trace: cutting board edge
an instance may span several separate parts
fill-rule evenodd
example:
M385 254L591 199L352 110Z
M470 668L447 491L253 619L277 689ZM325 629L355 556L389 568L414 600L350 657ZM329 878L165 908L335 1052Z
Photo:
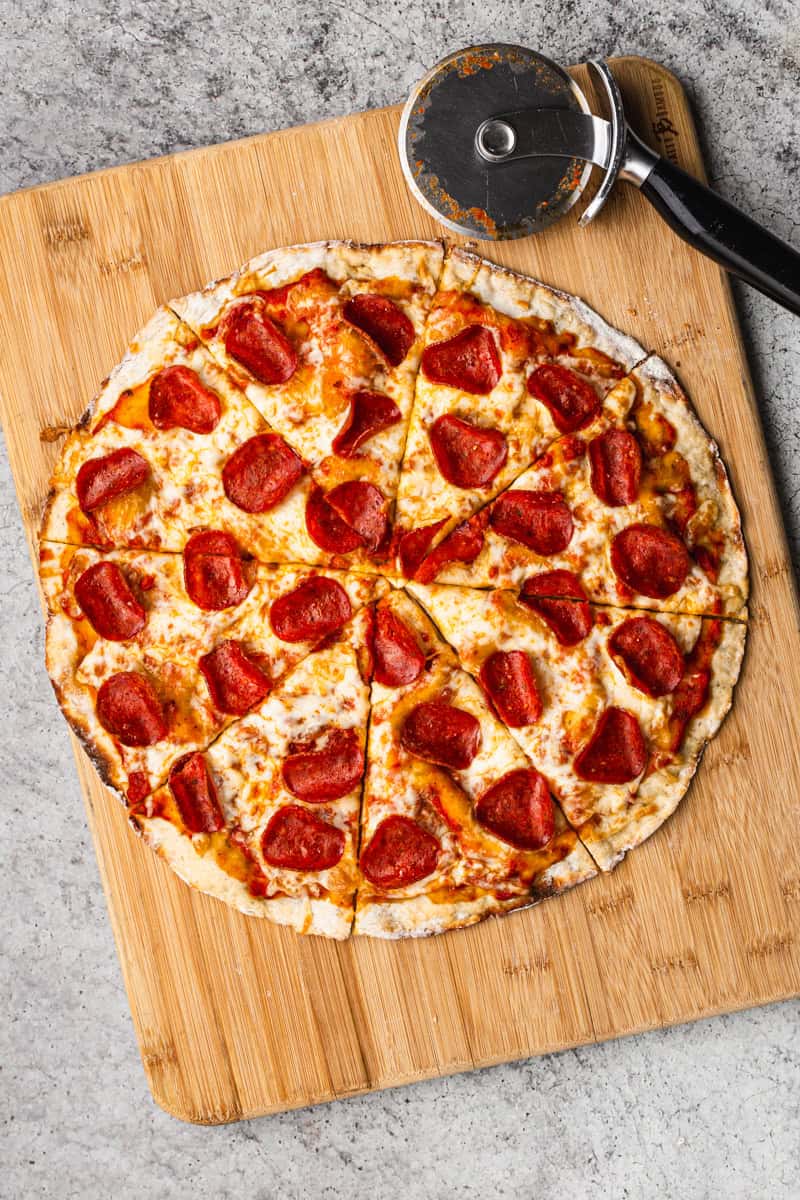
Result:
M364 1086L286 1103L280 1102L267 1106L201 1110L181 1107L175 1103L145 1062L137 1039L144 1076L154 1103L171 1118L186 1124L209 1127L219 1126L311 1108L424 1082L458 1076L555 1054L559 1054L583 1047L600 1045L663 1030L677 1029L720 1016L730 1015L795 999L800 995L800 988L770 991L755 999L749 998L743 1003L711 1005L681 1020L665 1023L657 1019L641 1023L624 1030L595 1036L591 1035L566 1042L555 1041L544 1044L535 1051L510 1057L504 1054L483 1058L474 1058L467 1064L460 1064L448 1068L398 1074L389 1081L371 1081Z

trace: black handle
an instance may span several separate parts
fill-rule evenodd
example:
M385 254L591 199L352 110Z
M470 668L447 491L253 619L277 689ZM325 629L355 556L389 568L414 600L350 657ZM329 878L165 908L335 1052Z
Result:
M734 206L681 169L660 157L640 189L665 220L681 238L794 313L800 316L800 253L786 242L773 235Z

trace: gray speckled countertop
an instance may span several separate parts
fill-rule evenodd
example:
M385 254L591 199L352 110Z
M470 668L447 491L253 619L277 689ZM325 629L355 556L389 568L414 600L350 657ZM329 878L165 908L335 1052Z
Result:
M40 612L4 449L0 463L0 691L5 702L0 757L4 834L0 897L3 933L0 981L0 1196L78 1198L271 1197L386 1198L501 1196L798 1198L800 1194L800 1008L796 1002L230 1127L204 1129L182 1125L155 1107L143 1079L67 736L43 668ZM0 0L0 65L4 95L0 128L0 190L4 191L109 165L397 101L421 72L448 51L475 41L525 42L566 63L595 54L641 53L661 61L682 77L698 115L713 184L779 233L800 245L796 203L800 179L800 10L792 0L689 0L648 7L629 0L534 2L415 0L267 4L112 0ZM795 554L800 530L800 323L766 300L738 286L736 293Z

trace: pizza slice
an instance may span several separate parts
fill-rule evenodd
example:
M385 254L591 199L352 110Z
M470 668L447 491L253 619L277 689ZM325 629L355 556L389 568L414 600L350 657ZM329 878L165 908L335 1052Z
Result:
M583 430L560 438L502 494L450 535L417 567L416 580L483 587L521 588L535 594L586 596L591 602L702 614L741 615L747 600L747 564L739 514L716 445L700 425L683 390L659 358L650 357L615 386L597 417Z
M175 310L197 333L267 421L311 468L315 486L307 501L306 524L314 544L326 553L380 555L387 547L425 323L441 269L443 250L440 243L412 242L367 246L341 242L324 242L271 251L250 261L231 277L171 303Z
M376 607L373 649L372 704L361 828L360 874L354 933L382 937L421 936L473 923L490 914L527 906L591 877L595 872L590 857L552 799L543 778L490 709L486 699L414 601L403 592L395 590Z
M610 870L628 850L643 842L674 810L687 789L707 741L715 734L730 706L743 655L746 632L745 622L676 614L635 612L611 607L594 607L578 599L525 598L505 590L480 591L448 586L411 584L410 588L456 650L462 663L480 682L495 709L545 780L600 868Z
M100 551L52 543L41 545L41 576L47 604L46 661L61 707L105 782L133 801L162 783L173 763L187 752L206 744L231 722L261 702L298 662L324 641L339 634L358 611L388 589L386 582L369 576L289 567L272 568L224 555L218 543L213 553L163 554L143 551Z
M593 419L612 385L646 355L638 343L611 328L581 301L458 249L448 251L440 285L428 320L397 501L398 556L408 577L428 549L505 487L559 435L577 430Z
M187 884L216 897L252 916L260 916L303 932L344 939L351 931L357 878L358 817L364 768L364 747L369 707L366 643L369 615L362 609L339 640L308 655L257 709L237 720L207 750L190 753L174 763L165 786L132 808L131 820L134 827Z

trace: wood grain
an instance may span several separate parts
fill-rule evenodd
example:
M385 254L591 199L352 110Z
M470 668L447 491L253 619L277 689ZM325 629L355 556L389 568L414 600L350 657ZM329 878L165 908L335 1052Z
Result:
M797 602L779 511L730 292L721 271L680 243L633 189L620 186L600 220L582 232L571 219L527 242L480 247L495 259L583 296L606 317L672 363L722 447L744 515L753 573L752 637L734 708L677 815L614 873L535 909L428 941L386 944L362 939L336 945L246 918L184 887L130 832L123 813L78 751L79 770L147 1078L158 1104L187 1121L222 1122L618 1035L793 995L800 991L800 855L796 833L800 811L800 640ZM57 444L40 441L40 430L74 420L156 304L228 272L262 248L338 235L371 241L442 233L416 205L403 184L394 147L399 110L390 109L113 170L13 195L0 200L0 299L6 317L0 355L3 424L31 545ZM701 175L698 143L684 95L674 77L643 59L623 59L614 65L634 123L657 147Z

